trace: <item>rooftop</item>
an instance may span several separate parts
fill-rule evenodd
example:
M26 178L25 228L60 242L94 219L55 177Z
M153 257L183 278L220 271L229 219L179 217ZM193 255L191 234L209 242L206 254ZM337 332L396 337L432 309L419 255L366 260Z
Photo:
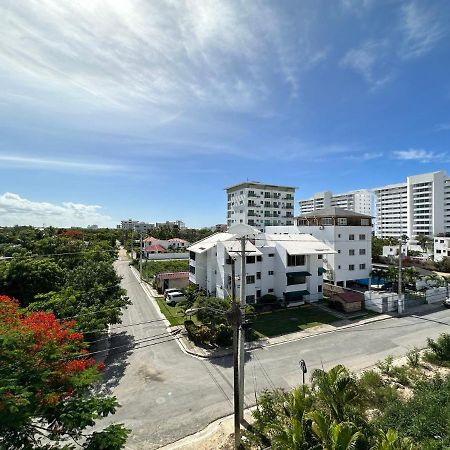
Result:
M244 181L246 182L241 182L230 186L225 188L226 191L239 188L242 187L253 187L263 189L268 189L289 190L294 190L294 191L298 188L296 187L281 185L275 185L263 183L256 181Z
M337 207L328 207L321 209L308 213L298 216L298 218L304 218L325 217L348 217L369 218L372 216L359 213L341 208Z

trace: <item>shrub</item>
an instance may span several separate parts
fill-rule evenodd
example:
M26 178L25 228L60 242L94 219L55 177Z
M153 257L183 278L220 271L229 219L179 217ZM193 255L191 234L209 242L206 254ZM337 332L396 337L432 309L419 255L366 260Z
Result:
M392 355L388 355L383 361L379 361L376 365L376 367L380 370L383 375L389 376L392 374L393 364L393 357Z
M426 359L430 362L439 364L444 365L450 365L450 334L445 333L440 335L436 341L432 339L427 339L428 348L431 349L425 354Z
M391 368L391 376L400 384L404 386L409 386L411 383L408 376L408 370L407 366L395 366Z
M211 342L213 335L211 328L205 325L198 326L191 320L186 320L184 323L186 331L187 331L189 339L192 340L196 344L203 344Z
M216 329L215 331L214 340L217 345L222 347L226 347L232 345L233 330L231 326L224 324L219 324Z
M406 354L409 366L416 368L419 366L420 362L420 353L418 348L416 347L415 347Z

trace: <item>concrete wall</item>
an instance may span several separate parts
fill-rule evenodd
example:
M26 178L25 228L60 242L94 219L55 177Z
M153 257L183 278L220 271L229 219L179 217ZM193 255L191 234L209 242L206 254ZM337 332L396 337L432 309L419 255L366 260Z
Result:
M371 310L379 313L383 313L397 311L398 307L398 294L389 292L368 291L364 293L365 305L365 309Z
M436 288L426 289L426 302L430 304L435 303L439 303L443 301L447 296L447 291L446 287L440 287Z

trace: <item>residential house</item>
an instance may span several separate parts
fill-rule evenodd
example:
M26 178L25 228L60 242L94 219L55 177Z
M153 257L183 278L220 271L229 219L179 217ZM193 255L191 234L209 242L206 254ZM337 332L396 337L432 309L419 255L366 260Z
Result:
M159 293L163 293L166 289L170 289L174 288L179 289L183 289L187 287L189 283L189 272L163 272L155 275L155 281L156 287Z

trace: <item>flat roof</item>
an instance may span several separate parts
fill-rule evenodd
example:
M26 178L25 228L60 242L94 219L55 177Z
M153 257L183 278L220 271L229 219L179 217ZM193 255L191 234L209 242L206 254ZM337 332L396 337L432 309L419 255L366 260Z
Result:
M348 217L371 218L372 216L355 212L343 208L335 207L328 207L319 209L312 212L306 213L295 218L300 218L326 217Z
M282 185L275 185L264 183L263 183L256 181L244 181L246 182L241 182L227 187L223 190L229 191L227 190L236 189L240 187L254 187L264 189L271 189L288 190L292 190L296 191L297 187Z

